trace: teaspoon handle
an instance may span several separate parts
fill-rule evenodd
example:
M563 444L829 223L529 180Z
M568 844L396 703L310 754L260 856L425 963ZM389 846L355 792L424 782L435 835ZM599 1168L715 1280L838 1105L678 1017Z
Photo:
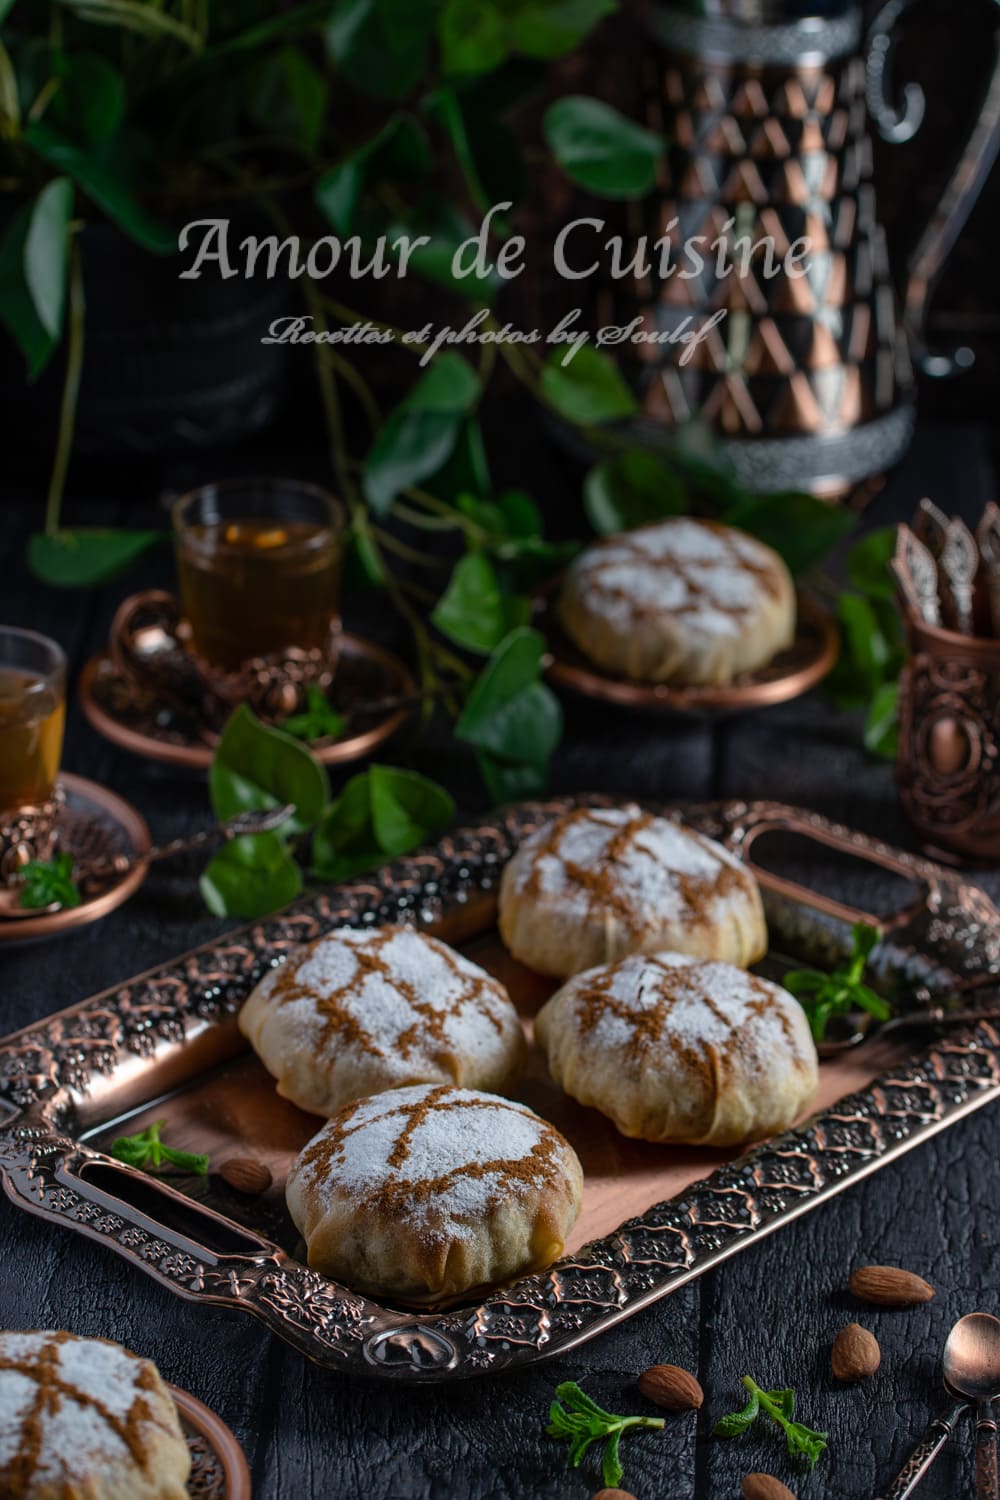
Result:
M958 1402L954 1405L948 1413L937 1417L931 1421L919 1443L891 1485L884 1493L883 1500L908 1500L924 1477L953 1432L965 1408L965 1403Z
M980 1408L976 1426L976 1468L978 1500L1000 1500L1000 1480L998 1476L997 1441L997 1424L992 1413L992 1404Z

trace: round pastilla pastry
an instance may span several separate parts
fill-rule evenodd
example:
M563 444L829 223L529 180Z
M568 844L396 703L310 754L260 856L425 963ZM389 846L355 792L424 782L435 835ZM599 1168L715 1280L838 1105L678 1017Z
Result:
M638 952L667 950L747 965L760 959L767 950L767 932L759 889L753 876L723 845L631 804L614 808L580 808L563 815L525 840L504 870L499 893L499 927L505 943L515 957L540 973L561 977Z
M558 1131L520 1103L460 1088L420 1086L393 1091L356 1102L331 1119L298 1157L285 1186L289 1211L307 1244L309 1266L354 1288L415 1303L435 1302L542 1268L558 1258L579 1212L583 1174L575 1153Z
M795 589L786 565L775 551L739 530L716 523L685 518L674 518L600 540L585 549L568 568L556 605L558 621L574 644L605 671L633 679L682 685L727 684L741 674L758 669L794 642L796 617Z
M817 1053L804 1012L796 1000L777 985L727 963L699 961L673 952L631 957L575 976L552 996L536 1018L535 1031L555 1081L575 1099L608 1115L624 1135L652 1141L727 1146L783 1131L814 1100L818 1085Z
M154 1364L106 1340L81 1338L64 1331L0 1332L0 1494L13 1500L187 1500L190 1456L173 1401Z
M495 1091L507 1089L519 1071L526 1051L523 1029L505 988L484 970L438 940L408 927L339 929L293 953L282 966L269 972L252 992L239 1016L239 1026L277 1082L278 1092L309 1112L329 1116L355 1099L414 1083L452 1083Z

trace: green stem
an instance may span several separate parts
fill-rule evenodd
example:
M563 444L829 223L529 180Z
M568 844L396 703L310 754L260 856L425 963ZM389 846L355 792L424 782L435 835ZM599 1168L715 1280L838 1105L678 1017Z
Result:
M453 91L449 88L443 88L436 96L472 201L481 216L485 216L491 205L482 185L469 140L461 107ZM497 225L498 232L505 235L506 231L501 222Z
M411 580L399 580L399 586L403 593L428 609L432 609L437 602L438 595Z
M374 436L382 424L382 414L376 398L369 384L351 362L328 346L325 351L332 360L338 373L354 392L362 406Z
M618 1424L622 1431L630 1428L637 1427L659 1430L665 1428L665 1419L654 1418L646 1416L631 1416L633 1417L622 1418Z
M170 15L148 6L141 7L126 0L59 0L59 3L85 20L98 25L118 26L147 37L165 37L182 42L195 55L202 50L201 37Z
M783 1411L757 1383L749 1376L742 1376L741 1381L747 1391L756 1396L762 1409L787 1433L790 1424Z
M56 449L47 495L45 519L45 533L53 536L59 529L61 507L74 435L76 411L81 380L85 335L85 305L81 257L78 246L74 241L70 256L69 289L69 314L67 359L61 403Z
M410 486L403 493L447 522L447 526L442 525L440 529L461 529L468 539L480 545L484 545L492 540L491 534L471 518L465 515L455 507L418 487Z
M447 569L450 565L449 560L423 552L406 544L381 528L371 525L368 532L377 542L380 547L407 561L424 568Z
M429 516L404 504L397 499L392 506L392 514L397 518L416 528L428 532L443 533L463 529L460 519L454 520L442 517Z
M13 65L6 49L0 41L0 139L14 141L20 133L20 110L17 80Z
M427 346L412 340L404 344L405 331L396 326L358 312L335 299L325 296L321 299L325 307L342 323L348 325L359 323L366 323L379 332L390 334L400 346L420 356Z

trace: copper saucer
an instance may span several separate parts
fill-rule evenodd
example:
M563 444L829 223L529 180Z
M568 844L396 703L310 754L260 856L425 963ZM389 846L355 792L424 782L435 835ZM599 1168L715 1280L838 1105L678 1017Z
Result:
M831 671L838 654L839 638L832 615L811 596L799 595L796 637L792 646L757 671L743 675L726 684L679 687L666 684L631 680L604 672L571 643L557 623L552 606L554 586L536 599L536 623L547 639L550 658L546 671L549 682L579 694L632 710L679 715L733 713L777 704L800 696L818 684Z
M63 772L58 780L66 799L58 820L59 849L71 853L77 861L99 861L122 853L132 856L143 855L151 846L151 836L146 823L134 807L111 790L76 775ZM0 915L0 944L20 943L51 937L99 919L123 903L138 889L146 876L146 864L133 865L124 875L113 874L94 878L82 888L83 899L78 907L12 916ZM15 892L10 888L1 888L0 902L10 901Z
M252 1500L251 1479L245 1456L236 1438L226 1424L206 1406L183 1389L170 1385L168 1389L178 1409L181 1425L191 1455L192 1465L187 1487L191 1500Z
M80 684L81 705L90 724L108 740L149 760L206 770L212 763L217 735L201 723L158 701L155 695L121 674L105 652L87 662ZM403 661L389 651L361 637L346 633L341 639L340 656L332 693L333 706L343 713L360 701L381 705L374 713L354 713L347 735L335 741L310 746L316 758L328 765L351 762L367 755L397 732L412 711L413 703L395 701L415 699L416 687Z

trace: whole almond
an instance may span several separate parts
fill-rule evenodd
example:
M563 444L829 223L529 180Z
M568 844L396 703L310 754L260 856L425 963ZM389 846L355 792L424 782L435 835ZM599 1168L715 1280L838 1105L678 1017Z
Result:
M669 1411L676 1412L699 1409L704 1402L704 1393L697 1379L686 1370L671 1364L662 1364L650 1367L639 1376L637 1384L641 1395L648 1400Z
M593 1495L592 1500L635 1500L635 1496L631 1493L617 1488L604 1488Z
M239 1192L251 1196L257 1196L267 1191L273 1183L272 1173L265 1163L253 1158L245 1157L229 1158L219 1167L219 1174L227 1184Z
M881 1355L879 1344L872 1333L856 1323L852 1323L840 1330L832 1346L831 1361L833 1374L838 1380L852 1382L874 1375L880 1365Z
M757 1472L747 1475L742 1482L742 1490L743 1500L796 1500L795 1495L780 1480L769 1474Z
M869 1266L854 1271L850 1278L849 1287L853 1295L862 1301L878 1305L897 1307L906 1307L929 1302L935 1295L935 1289L916 1274L896 1267L880 1266Z

